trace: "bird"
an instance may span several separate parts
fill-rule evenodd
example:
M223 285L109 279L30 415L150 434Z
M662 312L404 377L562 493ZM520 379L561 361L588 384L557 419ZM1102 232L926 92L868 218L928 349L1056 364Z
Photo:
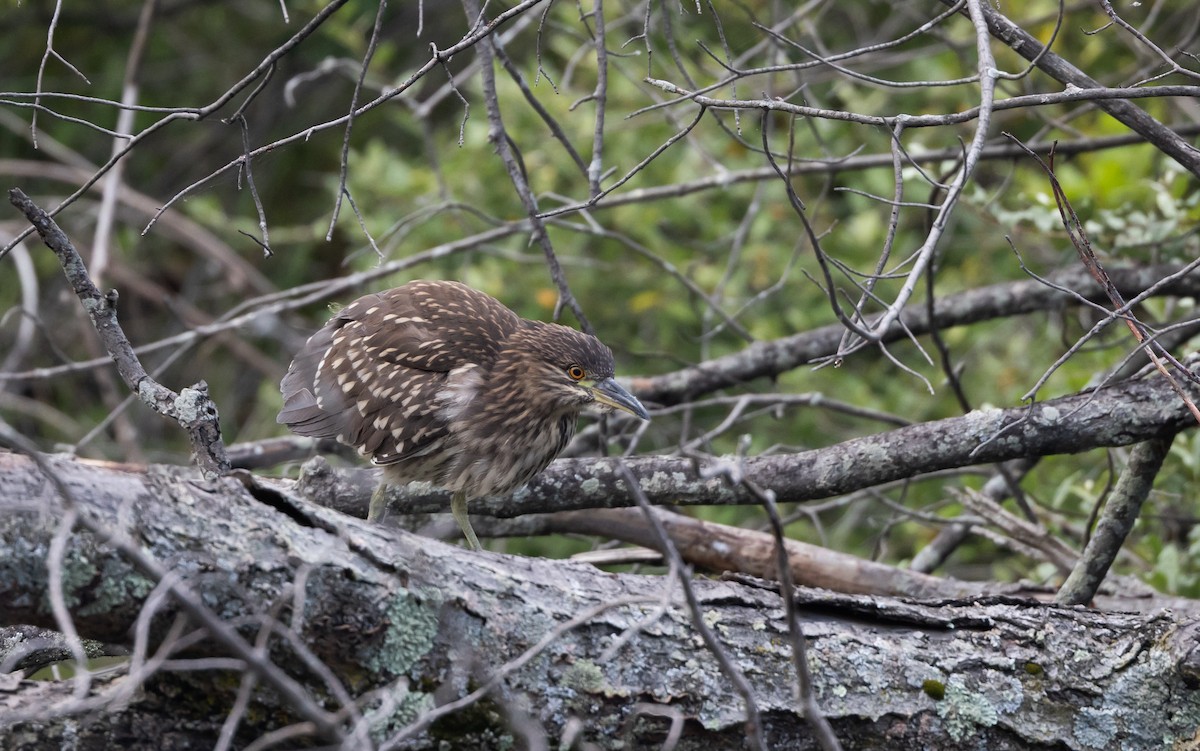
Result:
M482 549L467 514L469 500L516 490L542 472L573 438L579 413L589 407L625 412L646 421L650 417L641 402L615 381L613 352L595 337L563 325L521 318L497 299L458 281L416 280L392 289L362 296L340 310L302 346L280 384L284 404L276 419L299 435L339 440L384 470L370 502L368 521L379 521L385 512L387 487L422 480L452 492L451 510L471 550Z

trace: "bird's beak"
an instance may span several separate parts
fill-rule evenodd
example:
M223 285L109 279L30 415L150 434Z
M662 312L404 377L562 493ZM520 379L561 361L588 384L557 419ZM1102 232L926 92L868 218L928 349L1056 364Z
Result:
M648 420L649 416L645 408L637 399L610 377L597 382L590 390L592 395L597 403L629 413L643 420Z

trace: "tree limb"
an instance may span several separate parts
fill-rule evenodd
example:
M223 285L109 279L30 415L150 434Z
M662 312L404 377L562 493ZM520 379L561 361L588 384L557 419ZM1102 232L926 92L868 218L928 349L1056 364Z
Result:
M1064 84L1082 89L1101 88L1101 84L1065 59L1049 50L1032 35L986 3L981 10L991 34L1052 78ZM1200 177L1200 153L1178 134L1155 119L1144 110L1131 101L1120 99L1097 99L1095 105L1130 129L1142 135L1147 141L1182 165L1196 177ZM946 5L954 5L956 0L941 0Z
M412 736L405 747L493 748L509 732L505 713L521 706L537 730L554 739L573 718L590 743L623 738L628 748L662 744L675 715L686 725L677 749L740 749L743 717L730 685L719 677L711 655L697 645L691 623L659 576L613 575L582 565L467 551L356 521L319 507L276 508L231 478L196 484L193 472L159 467L145 473L55 458L55 468L100 523L140 540L147 556L170 562L171 570L242 631L268 628L270 656L320 699L329 689L295 656L301 648L339 677L358 702L376 740L396 736L436 704L448 704L497 675L505 675L472 714L451 714ZM1136 615L1054 607L1010 598L922 603L800 589L797 596L822 709L846 749L950 748L969 742L990 748L1155 749L1190 739L1200 720L1195 628L1167 613ZM233 665L187 670L185 658L205 651L194 639L191 647L150 677L128 703L107 706L104 693L122 682L95 681L87 698L105 708L82 723L72 718L77 701L54 684L10 682L0 700L0 727L8 738L126 739L125 749L159 748L168 730L214 740L234 700ZM796 705L779 595L757 582L697 580L693 584L706 618L753 684L770 747L806 747L811 741ZM51 514L26 511L0 515L0 612L5 620L47 624L45 548L54 532L56 502L27 457L6 454L0 478L0 501L31 500ZM153 588L105 541L83 530L68 542L64 587L81 636L124 641ZM258 689L237 730L239 746L270 732L305 735L277 694ZM161 641L179 606L168 599L153 620L151 647ZM622 646L614 657L605 653L618 637Z

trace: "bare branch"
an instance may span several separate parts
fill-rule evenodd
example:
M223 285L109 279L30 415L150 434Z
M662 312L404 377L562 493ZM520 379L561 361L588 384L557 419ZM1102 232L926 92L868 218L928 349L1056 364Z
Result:
M102 295L90 278L80 256L70 241L48 214L38 207L20 189L12 189L9 194L10 200L26 217L46 243L58 257L68 281L83 305L126 385L154 410L177 421L187 433L192 446L193 458L209 479L229 473L230 466L221 437L217 407L207 395L207 386L201 381L179 394L154 381L145 371L118 323L116 313L117 294Z

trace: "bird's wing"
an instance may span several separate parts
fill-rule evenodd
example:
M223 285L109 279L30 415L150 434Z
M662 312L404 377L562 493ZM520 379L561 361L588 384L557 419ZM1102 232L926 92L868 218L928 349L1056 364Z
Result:
M494 298L460 283L448 281L417 281L376 295L380 303L369 302L370 295L353 304L365 303L364 310L378 309L373 315L364 316L364 332L368 338L368 345L376 348L375 355L383 360L419 369L446 373L465 365L480 365L486 368L493 362L508 336L520 326L522 319Z
M447 423L439 414L445 405L441 395L448 383L453 386L475 377L474 370L488 367L506 336L519 325L520 319L493 298L454 282L413 282L398 288L360 298L341 311L303 347L281 385L286 402L277 420L303 435L334 437L380 464L393 464L431 452L447 435Z
M336 315L328 324L311 336L292 362L280 385L284 401L283 407L277 417L277 423L286 424L294 433L315 437L335 438L345 429L346 417L343 411L326 405L324 409L314 394L314 390L320 390L317 384L320 367L333 339L334 334L342 324ZM327 383L324 392L329 393L330 388Z

